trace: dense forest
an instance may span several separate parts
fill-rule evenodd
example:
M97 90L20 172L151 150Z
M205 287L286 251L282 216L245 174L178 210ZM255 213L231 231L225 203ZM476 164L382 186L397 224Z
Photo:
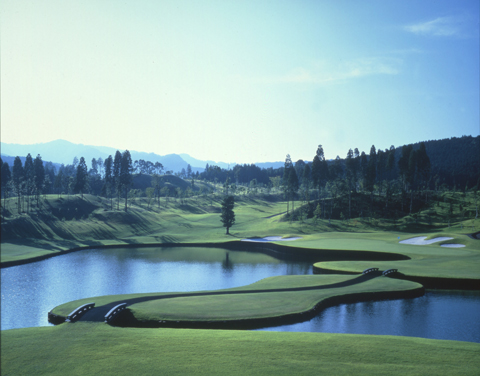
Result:
M312 217L316 211L324 216L349 218L382 212L386 213L389 206L396 205L396 211L403 215L413 213L421 202L427 202L430 194L443 190L477 190L480 184L480 137L465 136L458 138L424 142L378 150L372 145L368 154L355 148L347 151L345 157L326 161L323 145L319 145L316 151L312 151L312 161L298 160L294 163L290 155L286 156L284 168L261 168L253 164L236 165L231 169L223 169L217 166L207 164L203 172L193 172L190 166L175 174L171 171L165 171L161 163L142 160L132 161L129 151L117 152L104 160L93 158L89 168L83 156L67 165L56 165L51 162L43 163L40 155L13 158L13 162L0 160L1 170L1 189L3 198L14 196L18 198L17 204L18 212L28 211L33 204L38 202L42 194L81 194L88 193L110 198L112 208L120 209L120 198L124 199L124 209L128 210L128 197L149 197L157 200L161 197L189 197L195 194L211 193L220 186L234 194L256 194L260 192L281 194L283 199L292 203L292 210L287 206L287 212L295 213L295 202L300 201L306 208L306 215ZM210 188L195 183L210 182ZM377 207L380 197L382 208Z

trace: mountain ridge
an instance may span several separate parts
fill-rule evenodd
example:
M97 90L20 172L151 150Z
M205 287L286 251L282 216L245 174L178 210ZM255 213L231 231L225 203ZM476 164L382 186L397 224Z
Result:
M0 148L2 157L13 157L17 156L24 157L29 153L35 158L37 154L40 154L43 160L52 162L55 165L68 164L72 164L75 157L79 158L83 156L88 166L90 166L92 159L102 158L104 160L111 154L113 158L117 149L106 146L100 146L77 144L61 139L57 139L46 143L28 144L12 144L0 142ZM206 165L215 165L221 168L226 169L233 167L236 163L217 162L210 160L201 160L193 157L186 153L161 155L151 152L145 152L130 150L133 161L143 159L147 161L162 163L165 171L181 172L184 168L186 171L189 163L193 172L200 172L204 171ZM265 168L281 165L283 166L283 162L263 162L255 164L260 167Z

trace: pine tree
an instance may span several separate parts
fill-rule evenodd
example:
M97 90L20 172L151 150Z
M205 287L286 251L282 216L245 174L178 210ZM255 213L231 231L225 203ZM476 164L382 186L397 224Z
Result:
M41 154L38 154L34 161L34 181L36 197L37 205L38 207L40 195L44 187L45 183L45 171L42 159L40 155Z
M119 206L121 190L120 175L121 166L122 160L122 155L117 149L113 162L113 174L114 184L115 190L117 194L117 210L119 210Z
M111 155L110 155L105 159L104 164L105 176L104 181L104 190L106 197L111 199L111 210L113 210L113 197L112 193L113 193L114 182L112 174L113 163L113 159Z
M127 212L127 208L128 192L130 187L133 180L132 171L133 173L133 168L131 155L129 151L127 149L122 155L120 174L120 183L123 188L125 192L125 212Z
M12 171L12 178L15 190L17 194L18 201L17 202L17 207L18 213L21 213L21 190L24 179L24 171L22 163L20 157L17 156L14 161L14 163Z
M294 212L294 208L295 196L299 188L299 183L297 174L295 169L292 165L289 169L287 181L288 189L288 197L291 199L292 203L292 217L293 219Z
M1 167L1 188L3 192L4 202L4 211L6 208L6 200L9 183L11 179L11 174L10 169L8 163L4 162L2 162ZM0 160L1 162L1 157Z
M75 192L79 192L81 195L82 200L83 198L83 194L87 187L88 177L88 170L84 157L81 157L79 162L77 166L76 173L75 188Z
M33 160L30 153L29 152L25 159L24 170L24 183L25 193L27 197L27 212L31 211L30 210L30 195L32 194L34 186L34 173Z
M314 212L315 220L315 224L317 221L317 220L321 218L322 212L320 203L318 203L316 208Z
M223 222L223 227L226 227L226 234L229 235L229 228L233 226L235 223L235 214L233 210L234 206L234 197L232 196L227 196L222 200L221 207L222 205L221 220L222 224Z

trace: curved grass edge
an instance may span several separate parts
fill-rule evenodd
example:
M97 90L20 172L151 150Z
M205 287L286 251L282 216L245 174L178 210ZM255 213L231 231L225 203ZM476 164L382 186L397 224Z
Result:
M313 261L321 257L325 261L343 260L347 257L352 257L350 261L387 261L410 260L408 256L398 253L373 251L339 250L305 248L273 243L268 244L243 242L238 240L215 242L169 243L128 243L98 244L74 247L48 254L19 260L0 262L0 268L3 268L27 264L78 251L93 249L129 248L168 247L203 247L222 248L234 250L253 251L261 251L267 255L288 257L302 257Z
M242 329L258 329L264 327L280 326L307 321L314 317L325 308L341 304L369 301L404 299L419 297L424 295L425 290L422 285L412 282L395 284L388 289L378 290L378 287L368 287L366 291L349 292L348 286L369 281L377 278L379 273L370 273L373 275L364 275L351 279L342 279L338 282L318 285L289 288L276 288L265 290L261 288L257 289L231 289L201 292L164 294L159 295L149 294L135 294L134 300L148 301L150 296L152 300L166 298L187 297L191 296L236 295L259 293L271 293L293 291L335 289L326 297L320 297L310 305L299 309L300 311L268 315L244 318L240 317L227 318L187 319L178 318L167 320L162 318L144 319L135 317L134 310L128 308L119 315L111 324L122 327L165 328ZM54 324L62 324L67 317L54 313L55 307L49 314L49 321ZM120 300L112 301L104 306L108 308L121 302ZM345 291L335 292L336 287L347 287ZM131 300L132 307L136 302ZM86 298L93 301L95 298ZM372 289L377 291L367 291Z
M406 280L419 283L423 285L427 289L463 290L480 290L480 279L462 278L431 277L413 275L399 272L389 276L391 278ZM313 265L313 274L335 274L356 275L360 274L358 270L353 270L337 269L333 267L317 266L318 263Z
M121 327L150 328L174 328L197 329L205 329L248 330L294 324L310 320L315 317L318 313L326 308L342 304L346 304L371 301L406 299L419 297L425 295L425 289L422 285L413 289L398 291L385 291L354 293L333 296L321 300L310 309L301 312L260 318L254 318L210 321L202 320L164 320L160 321L150 320L138 320L128 308L111 324Z

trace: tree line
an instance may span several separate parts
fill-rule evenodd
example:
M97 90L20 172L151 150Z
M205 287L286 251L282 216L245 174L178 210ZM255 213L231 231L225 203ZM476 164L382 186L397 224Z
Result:
M355 198L359 193L370 196L370 208L360 208L360 216L366 211L371 212L374 204L374 193L383 200L386 213L394 197L400 197L401 211L412 213L414 200L421 192L424 202L428 201L429 190L447 187L447 183L440 181L438 156L433 163L427 150L438 150L431 145L446 145L442 142L431 141L428 149L426 143L405 145L401 148L377 149L373 144L368 154L355 148L348 151L343 159L338 156L333 160L326 160L323 146L319 145L311 161L298 160L294 163L290 155L286 156L284 167L263 169L253 164L238 164L229 170L207 164L204 171L193 173L190 165L178 175L186 179L191 179L189 186L193 189L195 180L224 184L227 180L232 193L238 192L236 185L246 185L250 192L266 187L282 192L287 202L287 213L295 213L295 202L299 199L304 203L317 199L323 217L331 217L339 197L348 197L348 211L343 215L351 219L355 206ZM90 193L110 198L112 210L115 196L118 211L121 197L125 197L125 211L127 207L129 191L134 177L144 176L151 188L145 188L145 194L160 197L162 163L139 160L132 163L129 150L122 153L118 149L113 157L93 159L89 170L84 158L76 159L69 165L61 165L58 171L50 161L44 165L40 155L33 160L29 153L23 166L21 158L16 157L11 172L8 163L0 162L2 169L1 184L4 200L11 192L18 197L18 211L30 210L32 195L37 203L41 193L80 193ZM453 140L456 145L477 145L480 138L465 137ZM462 173L474 174L473 170L463 169ZM471 163L475 171L474 156ZM165 195L169 194L164 186Z
M52 163L43 164L42 157L39 155L33 160L30 154L26 156L24 165L20 157L15 157L12 168L0 158L1 172L1 184L4 200L12 193L17 196L17 206L18 212L29 212L31 207L31 196L35 198L38 206L40 194L56 193L60 195L66 192L70 194L80 194L83 199L83 193L101 194L111 199L111 205L113 210L113 199L114 195L118 198L117 205L118 210L121 196L125 197L124 211L128 210L128 192L132 183L134 169L130 153L127 149L122 153L117 150L114 157L110 156L104 160L92 158L92 168L88 169L84 156L79 159L75 157L71 165L61 165L57 173ZM163 166L157 162L152 172L161 172Z

